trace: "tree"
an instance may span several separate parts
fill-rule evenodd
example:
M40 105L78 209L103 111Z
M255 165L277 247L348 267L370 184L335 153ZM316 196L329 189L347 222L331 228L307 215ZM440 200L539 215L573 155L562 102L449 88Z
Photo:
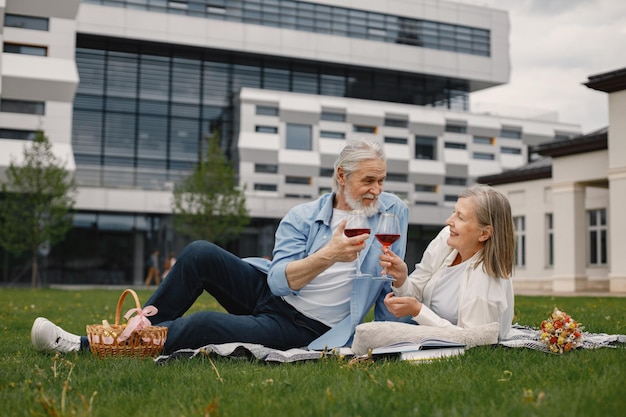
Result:
M8 251L18 255L29 250L32 255L32 276L31 283L34 288L37 284L38 266L38 252L40 248L47 248L63 239L72 226L72 212L75 201L76 185L70 172L65 169L65 163L52 154L52 145L42 131L38 131L31 145L24 148L22 165L17 165L13 159L6 171L6 181L2 181L2 197L0 201L0 244Z
M216 131L208 140L208 148L206 154L195 167L193 172L174 188L173 209L173 226L176 231L193 240L203 239L222 244L235 239L249 222L249 216L246 208L244 190L238 187L235 170L222 151L219 146L219 135Z

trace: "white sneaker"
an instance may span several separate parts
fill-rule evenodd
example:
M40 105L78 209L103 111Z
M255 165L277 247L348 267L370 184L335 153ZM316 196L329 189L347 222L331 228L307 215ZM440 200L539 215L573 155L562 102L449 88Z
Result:
M39 351L65 353L80 350L80 336L69 333L54 324L47 319L39 316L34 322L31 332L31 340L34 347Z

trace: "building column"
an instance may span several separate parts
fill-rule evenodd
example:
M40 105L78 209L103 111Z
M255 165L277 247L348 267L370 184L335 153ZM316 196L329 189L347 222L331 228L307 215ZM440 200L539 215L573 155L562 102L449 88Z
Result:
M561 183L552 186L553 202L554 236L554 265L552 279L552 291L556 293L584 291L587 286L586 261L586 247L587 225L585 214L585 187L577 183Z
M609 209L607 215L609 228L608 233L609 266L610 264L609 277L609 288L611 293L626 293L626 257L624 253L626 246L626 218L624 215L624 207L626 207L626 169L622 169L620 172L610 172L608 177L609 179Z

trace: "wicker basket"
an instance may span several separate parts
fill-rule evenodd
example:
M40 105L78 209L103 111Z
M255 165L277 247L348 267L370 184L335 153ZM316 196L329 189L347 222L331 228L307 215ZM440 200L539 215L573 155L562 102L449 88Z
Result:
M126 340L120 340L120 336L127 325L120 325L120 318L123 302L127 294L132 294L137 309L141 310L141 306L136 292L131 289L126 289L120 296L117 306L114 325L110 325L104 320L103 324L87 325L86 328L89 341L90 349L94 355L101 358L109 356L127 356L150 357L158 355L162 351L166 338L168 329L164 327L148 325L138 330L134 330Z

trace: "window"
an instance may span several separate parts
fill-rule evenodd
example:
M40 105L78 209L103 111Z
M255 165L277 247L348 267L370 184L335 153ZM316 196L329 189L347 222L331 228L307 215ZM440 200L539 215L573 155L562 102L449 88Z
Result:
M343 113L329 112L322 112L321 116L321 120L331 121L338 122L345 122L346 118L345 114Z
M515 266L525 266L525 243L526 238L525 223L525 216L514 216L513 218L515 233L516 244L515 251Z
M47 31L49 30L49 19L47 18L29 16L10 14L6 14L4 21L4 26L9 27L28 29L34 30Z
M386 179L384 180L388 181L401 182L407 182L408 180L408 176L407 174L397 173L393 173L387 172Z
M387 137L389 136L384 137L384 143L394 144L398 144L405 145L408 143L408 139L407 138L399 137Z
M437 160L436 152L437 138L435 137L421 136L415 135L415 159Z
M436 206L439 204L435 201L428 201L416 200L414 203L417 205L425 205Z
M168 1L168 7L170 7L176 9L187 9L189 5L184 1L183 0L175 1L172 0Z
M464 177L446 177L445 180L445 184L447 185L462 186L466 186L468 180Z
M309 177L289 176L285 176L285 183L288 184L311 185L311 178Z
M465 143L449 142L445 142L444 145L445 148L450 149L459 149L463 150L467 148L467 146Z
M501 130L501 137L506 138L517 139L521 139L522 137L522 129L518 127L503 126Z
M474 136L473 139L473 143L477 144L481 144L492 145L495 143L495 139L491 137L483 136Z
M303 150L312 150L312 129L310 125L296 124L287 124L286 129L286 149Z
M258 173L269 173L274 174L278 172L278 165L274 164L263 164L255 163L255 172Z
M550 267L554 265L554 238L553 221L553 217L552 213L547 213L545 217L546 225L546 266Z
M262 68L263 74L263 88L268 89L282 91L290 91L291 89L290 79L291 77L289 70L279 65L279 68L273 67L266 67Z
M206 10L208 14L225 15L226 13L226 9L222 6L216 6L208 5L206 8Z
M444 202L451 202L456 203L458 199L458 195L449 194L445 194L447 195L444 195Z
M562 141L569 140L573 135L566 133L555 132L554 139L554 141Z
M254 186L254 190L259 191L277 191L277 185L275 184L269 184L255 183Z
M413 189L417 192L423 192L436 193L437 191L437 185L421 184L415 184Z
M337 139L345 139L345 133L341 132L329 131L320 131L320 137L324 138Z
M28 114L45 115L45 102L35 101L14 100L6 99L2 99L0 102L0 112L19 113Z
M24 130L16 129L0 129L0 138L6 139L27 140L34 140L36 133L35 131Z
M473 159L484 160L495 160L495 155L491 153L479 152L473 152Z
M359 133L363 133L376 134L377 132L377 127L375 126L353 125L353 131Z
M256 115L274 116L278 116L279 112L278 107L257 105L256 108Z
M255 131L259 133L272 133L274 134L278 132L278 128L273 126L268 126L258 125L255 127Z
M395 195L402 200L408 200L408 193L404 191L397 191L389 190L389 192Z
M333 177L334 173L334 168L322 168L324 167L320 168L319 175L321 177Z
M467 125L458 123L452 123L448 122L445 126L445 131L448 132L455 133L459 133L463 134L467 133Z
M310 94L318 94L319 90L319 78L317 72L306 65L300 66L295 63L292 67L292 84L291 89L295 92L300 92Z
M45 47L36 46L19 44L5 43L3 50L6 53L12 53L29 55L42 56L47 56L47 48Z
M519 148L506 147L502 147L501 149L501 153L504 154L520 155L521 153L521 149Z
M404 119L386 118L385 117L384 125L390 127L407 128L408 126L408 120Z
M589 224L588 228L589 238L589 265L594 266L607 265L607 234L606 213L606 209L599 209L595 210L590 210L588 213Z

